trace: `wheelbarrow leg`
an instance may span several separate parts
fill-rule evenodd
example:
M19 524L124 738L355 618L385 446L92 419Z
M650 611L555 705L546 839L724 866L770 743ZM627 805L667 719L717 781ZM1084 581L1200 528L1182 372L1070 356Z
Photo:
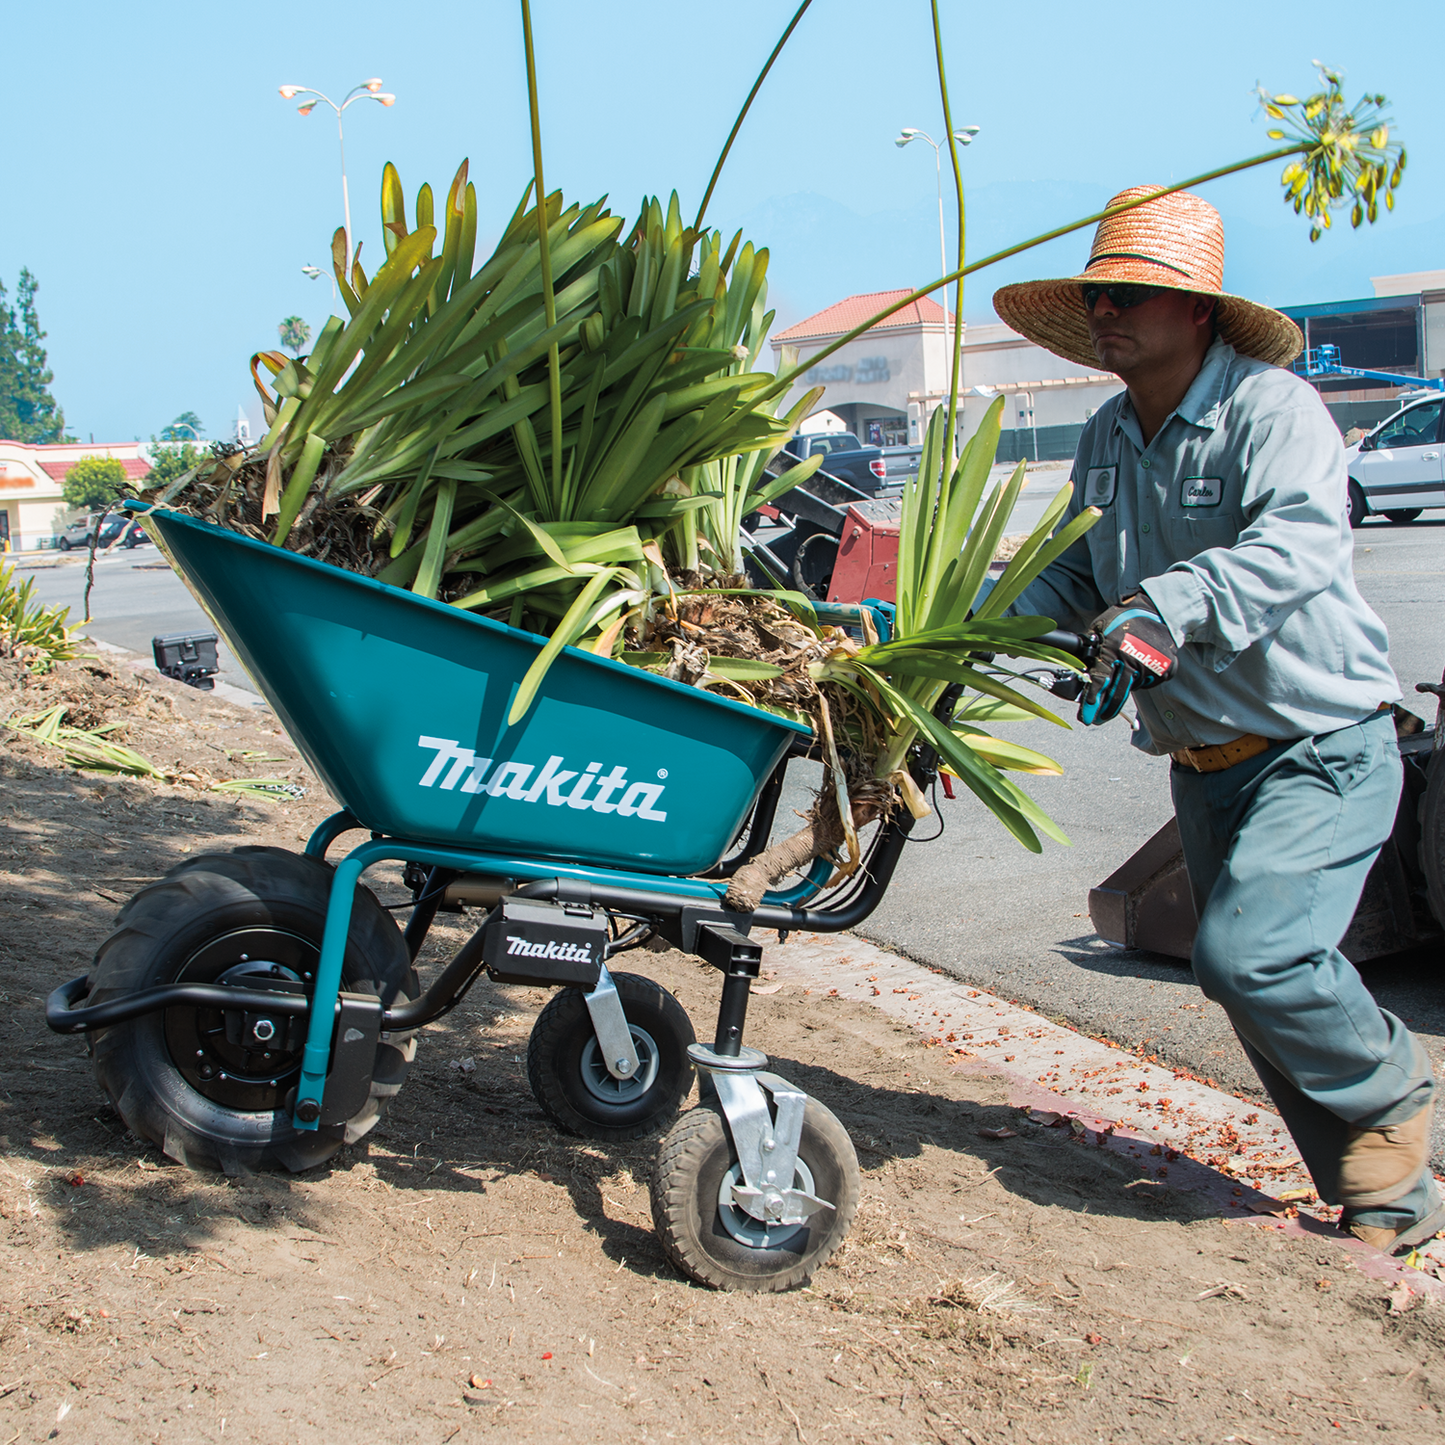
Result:
M298 1130L317 1130L331 1053L331 1039L351 918L353 897L366 861L354 854L338 863L333 878L304 1051L292 1122Z

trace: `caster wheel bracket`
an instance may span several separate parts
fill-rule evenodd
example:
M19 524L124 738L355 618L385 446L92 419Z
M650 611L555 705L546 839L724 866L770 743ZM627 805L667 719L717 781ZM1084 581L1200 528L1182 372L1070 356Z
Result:
M834 1204L794 1187L807 1095L781 1077L765 1070L766 1056L749 1048L736 1057L722 1056L698 1043L687 1050L695 1067L711 1079L738 1158L743 1180L731 1187L734 1205L762 1223L800 1225L822 1210L834 1211Z
M637 1076L639 1059L629 1024L613 979L605 963L600 963L597 984L584 998L606 1067L614 1078L625 1080Z

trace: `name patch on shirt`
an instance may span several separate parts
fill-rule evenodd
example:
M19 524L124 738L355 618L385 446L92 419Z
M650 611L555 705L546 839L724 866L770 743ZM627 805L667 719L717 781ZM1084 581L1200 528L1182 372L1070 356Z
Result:
M1105 508L1114 502L1117 477L1117 468L1113 466L1106 466L1087 469L1083 501L1084 505Z
M1180 503L1182 507L1216 507L1222 502L1223 488L1222 479L1205 477L1185 477L1181 484Z

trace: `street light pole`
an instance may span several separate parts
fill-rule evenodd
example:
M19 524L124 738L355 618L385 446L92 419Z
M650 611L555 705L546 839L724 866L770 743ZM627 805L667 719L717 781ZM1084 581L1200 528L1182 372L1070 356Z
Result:
M344 220L345 252L344 275L349 278L352 266L353 251L348 182L345 163L343 113L354 101L371 99L389 108L395 103L395 95L381 91L382 81L378 78L372 78L349 91L339 105L323 93L313 88L293 85L279 86L279 95L288 100L297 96L308 97L298 108L299 115L309 116L318 103L324 103L332 108L337 117L340 154Z
M902 149L915 140L922 140L934 148L939 220L940 248L940 276L947 275L949 270L946 257L946 235L941 176L941 153L942 141L935 141L925 132L916 128L904 128L895 140L895 145ZM959 145L968 146L980 131L980 127L971 124L954 133L953 138ZM943 305L944 325L945 357L950 354L950 329L948 315L947 296L945 292Z

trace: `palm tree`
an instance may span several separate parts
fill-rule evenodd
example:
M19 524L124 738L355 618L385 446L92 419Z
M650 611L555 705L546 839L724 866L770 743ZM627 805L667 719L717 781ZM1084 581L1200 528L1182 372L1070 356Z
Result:
M285 318L278 324L278 332L282 345L298 357L302 348L306 346L311 336L311 326L300 317L293 315Z

